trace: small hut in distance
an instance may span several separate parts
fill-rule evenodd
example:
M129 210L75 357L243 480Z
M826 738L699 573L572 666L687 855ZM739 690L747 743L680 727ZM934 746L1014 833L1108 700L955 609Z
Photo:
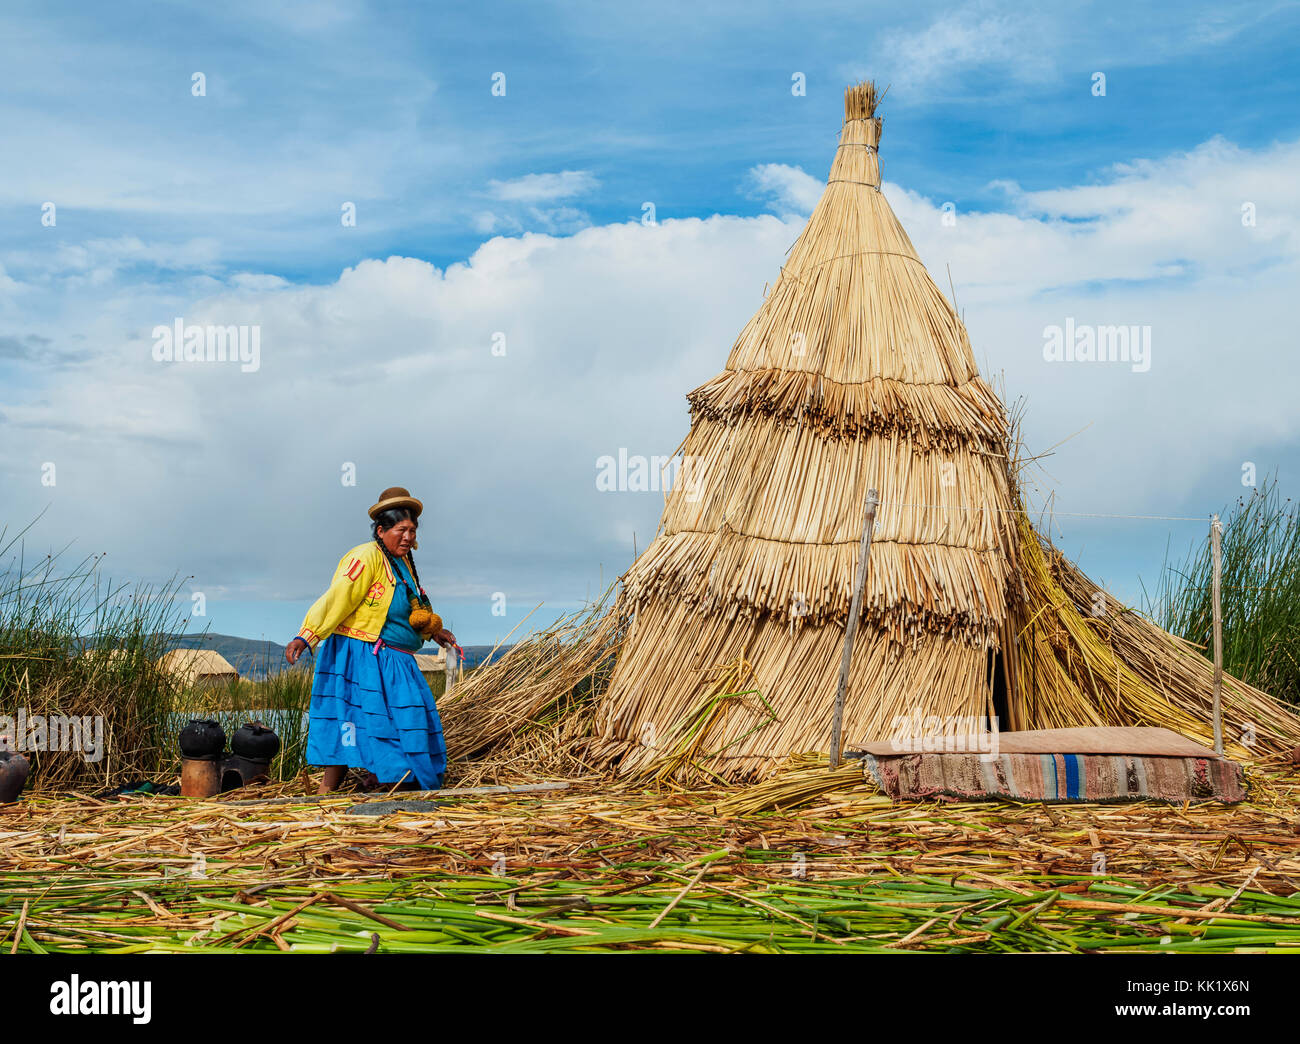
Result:
M238 672L222 655L214 650L196 649L176 649L167 653L158 660L158 666L164 671L176 677L184 684L199 687L223 687L240 678Z

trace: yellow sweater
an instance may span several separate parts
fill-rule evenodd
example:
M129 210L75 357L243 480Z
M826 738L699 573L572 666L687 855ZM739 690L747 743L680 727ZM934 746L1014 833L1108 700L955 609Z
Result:
M313 650L334 632L373 643L379 638L396 588L400 586L387 559L374 541L355 546L342 557L329 588L309 609L298 636Z

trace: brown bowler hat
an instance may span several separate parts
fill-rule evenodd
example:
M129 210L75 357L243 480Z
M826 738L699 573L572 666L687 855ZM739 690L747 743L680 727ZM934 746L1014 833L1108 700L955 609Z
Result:
M413 511L417 517L421 514L423 507L422 502L411 496L408 490L402 487L390 487L380 494L378 502L369 509L369 516L373 521L379 513L394 508L407 508Z

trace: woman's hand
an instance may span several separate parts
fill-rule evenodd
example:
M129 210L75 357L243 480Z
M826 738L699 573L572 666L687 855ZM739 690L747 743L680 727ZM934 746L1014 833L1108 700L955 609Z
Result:
M456 640L454 634L448 630L444 628L433 635L434 640L441 646L445 648L456 645Z
M308 647L306 641L300 637L295 637L287 646L285 650L285 659L291 665L296 664L301 655Z

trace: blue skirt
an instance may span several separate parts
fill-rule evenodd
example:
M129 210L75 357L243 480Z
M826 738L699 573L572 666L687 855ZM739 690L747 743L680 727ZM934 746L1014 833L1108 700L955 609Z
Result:
M373 644L334 633L317 648L309 717L306 758L311 765L344 765L373 772L381 783L394 784L404 779L416 782L423 790L440 788L446 768L446 748L434 698L412 655L384 646L376 650Z

